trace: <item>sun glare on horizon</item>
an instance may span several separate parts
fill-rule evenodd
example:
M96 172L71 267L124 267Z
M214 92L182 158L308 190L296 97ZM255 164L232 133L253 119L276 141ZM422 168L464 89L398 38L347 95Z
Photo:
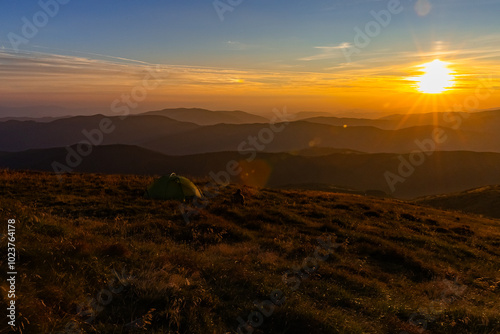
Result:
M455 78L452 70L448 68L449 63L437 59L433 61L419 66L419 67L423 73L422 75L416 78L417 84L417 88L421 93L430 94L437 94L442 93L448 90L454 86L454 80Z

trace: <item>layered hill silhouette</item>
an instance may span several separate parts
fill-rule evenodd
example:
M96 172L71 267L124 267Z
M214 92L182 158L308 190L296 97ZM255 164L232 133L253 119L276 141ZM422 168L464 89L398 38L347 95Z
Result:
M420 126L437 126L465 130L493 132L500 128L500 110L491 110L471 113L461 112L442 112L415 114L406 114L408 115L397 114L376 119L358 118L345 118L326 116L306 117L302 119L311 122L339 126L372 126L387 130L394 130Z
M95 115L66 118L45 123L30 121L12 121L0 122L0 151L19 151L36 148L48 148L72 145L85 140L100 127L100 123L105 119L113 129L102 136L102 144L125 144L136 145L171 155L179 155L247 149L245 143L249 137L256 137L267 124L220 124L205 126L174 120L165 116L151 115L135 115L124 118ZM283 131L274 134L272 140L262 149L267 152L287 152L316 147L324 147L338 149L345 149L370 153L407 153L416 150L459 150L500 152L500 131L488 131L441 128L443 143L434 145L418 145L417 142L427 142L434 139L433 134L436 128L430 125L409 127L397 130L385 130L371 126L350 126L344 127L300 121L294 121L285 126ZM95 133L93 138L100 138Z
M65 118L69 118L72 116L64 116L60 117L41 117L37 118L33 117L4 117L0 118L0 122L15 121L28 121L41 122L45 123L54 121L58 119Z
M176 121L166 117L150 115L121 117L110 117L102 115L82 116L60 119L46 123L31 121L14 121L0 122L0 151L19 151L36 148L48 148L72 145L84 140L89 140L89 136L97 140L100 136L95 134L98 129L102 134L102 144L139 144L150 141L167 133L175 134L198 128L197 124ZM106 129L114 129L106 133L101 132L101 123L103 119L108 120ZM92 133L86 136L83 132Z
M102 144L124 144L137 145L171 155L193 154L223 151L234 151L250 136L256 136L266 125L266 118L239 111L212 111L201 109L167 109L124 117L98 115L90 116L79 116L53 120L44 119L45 122L13 120L0 122L0 151L19 151L36 148L46 148L72 145L86 139L82 131L91 132L99 127L103 118L108 119L114 130L104 134ZM442 114L398 115L383 119L314 118L300 121L292 121L280 132L275 134L270 143L263 150L267 152L287 152L317 147L352 150L370 153L405 153L423 149L415 143L433 139L433 132L437 127L442 128L444 141L432 148L436 150L458 150L500 152L500 113L496 111L466 114L454 113L446 116ZM442 119L451 120L455 122L446 122Z
M162 174L173 172L199 177L218 175L217 180L223 181L228 161L239 161L242 171L238 175L231 177L231 182L239 183L262 187L275 187L302 188L308 184L320 184L351 188L363 193L380 190L390 196L407 198L461 191L472 188L495 184L500 184L500 154L458 151L454 152L436 152L427 158L424 164L415 168L414 172L401 183L396 183L394 193L386 180L386 171L397 175L402 160L409 161L409 155L389 154L338 153L312 156L285 153L258 153L253 161L249 162L251 155L235 152L222 152L180 156L169 156L139 147L123 145L96 146L90 155L82 158L80 163L73 170L79 172L137 174ZM18 152L0 152L0 167L4 168L54 171L52 165L55 161L65 165L68 154L66 147Z
M397 123L391 120L372 119L346 118L342 117L320 116L316 117L305 118L301 120L306 121L313 123L316 123L337 126L352 126L375 127L380 129L389 130L394 130L398 128Z
M240 111L211 111L203 109L165 109L126 117L100 115L71 117L52 120L10 120L0 122L0 167L52 171L54 161L67 165L68 147L75 151L77 142L87 141L99 146L93 147L91 155L77 159L76 167L70 166L68 170L88 172L158 174L174 171L202 177L225 170L227 162L233 160L242 162L243 172L230 181L258 186L327 189L349 189L361 193L384 193L390 196L409 198L461 191L500 183L500 114L497 110L472 113L435 113L412 115L395 115L378 119L318 117L276 125L283 131L274 132L262 143L261 132L270 127L265 118ZM414 153L424 157L421 167L401 166L415 158ZM391 186L386 173L400 179ZM303 112L302 116L315 114Z
M406 153L418 150L445 150L449 151L458 150L500 152L500 132L478 132L455 130L448 128L441 128L446 138L442 144L430 145L417 145L416 141L421 143L425 141L434 140L433 133L437 127L431 126L424 126L414 127L397 130L384 130L374 127L357 126L353 127L343 127L312 123L304 121L296 121L288 124L282 132L276 134L271 142L265 145L264 152L285 152L304 149L316 146L340 149L347 149L370 153ZM181 134L171 134L142 143L141 146L168 154L194 154L207 152L228 151L233 151L241 148L246 150L249 146L242 143L248 142L248 137L255 137L263 127L259 124L232 125L228 124L219 124L186 131Z
M32 119L36 119L68 117L70 115L82 115L101 112L95 108L85 107L64 107L53 105L36 105L20 107L16 107L0 105L0 121L8 119L16 119L21 120Z

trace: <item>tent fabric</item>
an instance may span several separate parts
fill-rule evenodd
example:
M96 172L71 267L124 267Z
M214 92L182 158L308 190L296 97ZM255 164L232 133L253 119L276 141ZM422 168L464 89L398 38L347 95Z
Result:
M173 172L170 176L163 176L156 180L147 190L145 196L152 199L174 200L183 201L195 197L202 198L203 196L200 190L188 179L182 176L178 176Z

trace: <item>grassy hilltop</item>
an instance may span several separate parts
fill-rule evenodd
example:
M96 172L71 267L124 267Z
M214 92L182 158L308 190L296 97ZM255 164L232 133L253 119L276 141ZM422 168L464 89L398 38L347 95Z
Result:
M2 220L0 233L6 234L6 219L16 219L18 330L23 333L47 333L76 332L77 327L84 333L236 333L240 318L247 322L249 314L255 312L253 333L448 333L500 333L500 221L456 212L444 211L395 200L323 192L242 188L248 204L243 207L234 207L227 202L237 186L229 185L187 224L183 221L177 202L145 200L141 196L153 177L86 174L65 175L61 182L51 173L19 172L0 170L0 209ZM1 306L5 311L7 284L5 278L6 258L3 254L1 275ZM0 332L7 332L6 321L3 316ZM0 246L6 253L7 241L2 236ZM241 333L251 333L251 328L242 328ZM425 332L417 324L424 324Z

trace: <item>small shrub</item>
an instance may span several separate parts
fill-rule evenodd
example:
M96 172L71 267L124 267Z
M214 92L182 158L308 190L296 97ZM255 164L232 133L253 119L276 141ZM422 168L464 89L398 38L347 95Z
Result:
M115 243L111 244L107 244L103 246L100 253L106 256L119 257L126 257L131 254L130 253L130 252L126 246L120 243Z
M374 211L367 211L362 214L365 216L371 218L379 218L381 215L378 213Z
M426 224L435 226L438 225L438 221L433 219L428 218L428 219L425 220L425 222Z
M63 227L54 225L41 223L42 224L38 224L34 225L34 230L39 233L50 237L62 237L66 235L66 231Z
M348 211L352 211L352 210L348 205L342 204L337 204L332 207L335 209L344 210Z
M403 213L399 216L402 218L409 221L416 222L421 221L420 218L418 218L410 214L406 213Z

